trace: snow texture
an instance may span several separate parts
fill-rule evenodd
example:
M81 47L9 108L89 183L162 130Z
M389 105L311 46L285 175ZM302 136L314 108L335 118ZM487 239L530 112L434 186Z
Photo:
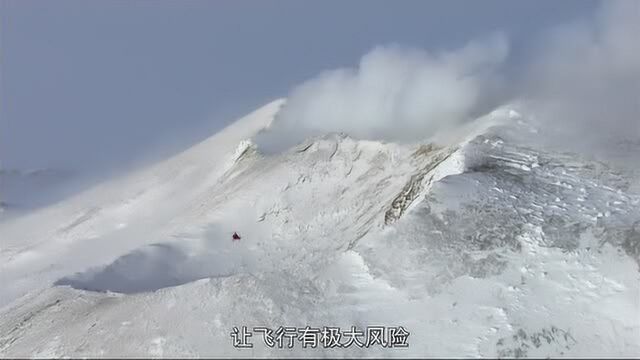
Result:
M100 185L57 204L0 224L0 357L182 357L317 356L418 357L623 357L640 357L640 200L635 173L568 154L545 151L513 139L534 134L525 114L502 108L463 128L449 145L420 142L402 144L357 140L338 132L312 137L278 154L263 154L251 139L269 125L285 100L278 100L235 122L217 135L166 161ZM233 348L230 334L232 327L281 326L402 326L410 332L408 348L268 348L254 333L252 349ZM235 230L243 237L239 242L230 238Z

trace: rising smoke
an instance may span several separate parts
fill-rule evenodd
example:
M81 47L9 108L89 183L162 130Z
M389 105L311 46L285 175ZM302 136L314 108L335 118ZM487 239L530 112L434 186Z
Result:
M484 109L491 107L500 88L500 82L496 72L508 54L507 40L502 36L495 35L485 40L473 42L461 49L452 52L430 53L423 50L394 46L377 47L362 57L357 69L340 69L326 72L293 89L284 108L279 114L270 131L261 135L257 141L263 149L279 151L310 136L330 132L343 132L358 138L397 141L417 140L429 136L439 129L468 121Z
M590 147L607 146L621 139L640 139L640 40L640 1L613 1L605 3L592 19L582 19L555 29L540 37L540 44L535 48L534 57L526 73L521 97L531 102L532 110L543 123L576 150L588 151Z
M432 52L392 45L377 47L362 57L357 68L339 69L325 72L293 89L284 108L278 115L270 130L257 137L257 144L265 151L281 151L308 137L329 132L344 132L356 138L404 142L425 139L442 130L449 129L514 100L523 101L531 106L530 111L563 138L569 134L585 145L607 138L625 137L640 138L640 1L614 1L604 3L594 18L578 20L541 34L529 60L522 64L519 74L505 80L505 63L508 59L508 44L505 36L497 35L470 43L461 49L449 52Z

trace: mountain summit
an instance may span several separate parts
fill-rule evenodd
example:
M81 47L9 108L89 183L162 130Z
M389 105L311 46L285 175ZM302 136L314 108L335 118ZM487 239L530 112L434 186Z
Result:
M236 121L221 132L170 159L99 185L56 204L0 224L0 356L71 357L124 356L283 357L354 356L379 357L523 357L634 356L640 354L640 303L640 196L634 174L574 154L545 151L526 140L540 136L527 115L502 108L456 130L445 144L427 140L404 144L358 139L343 133L319 134L278 153L264 153L254 140L256 135L270 130L286 100L277 100ZM342 345L327 346L321 342L327 328L341 328ZM385 327L379 342L365 341L376 327ZM317 330L315 348L306 336ZM242 240L231 239L237 231Z

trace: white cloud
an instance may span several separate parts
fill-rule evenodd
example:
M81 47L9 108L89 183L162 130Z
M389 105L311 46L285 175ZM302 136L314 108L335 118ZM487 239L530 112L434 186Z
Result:
M358 138L404 141L416 140L430 136L439 129L466 121L479 111L487 107L499 85L495 71L507 56L507 43L503 36L496 35L484 41L471 43L458 51L433 54L422 50L395 46L378 47L362 57L357 69L340 69L326 72L293 89L284 108L279 114L270 131L259 136L257 141L263 149L280 150L313 135L329 132L344 132Z
M508 49L505 36L495 35L481 41L475 41L456 51L436 53L398 46L381 46L364 55L357 67L328 71L294 88L270 130L261 134L255 141L265 151L280 151L310 136L331 132L344 132L356 138L404 142L424 139L474 118L514 99L520 99L531 105L530 111L543 120L542 125L559 136L548 140L564 142L575 139L573 150L587 150L595 144L615 138L640 138L640 1L608 1L590 18L583 18L540 34L540 44L531 51L530 61L524 63L519 73L509 79L503 79Z
M594 18L585 19L554 29L541 38L544 43L536 49L535 56L529 69L523 96L532 101L534 109L546 124L562 135L571 135L564 139L583 148L614 139L640 137L640 39L640 1L612 1L605 2Z

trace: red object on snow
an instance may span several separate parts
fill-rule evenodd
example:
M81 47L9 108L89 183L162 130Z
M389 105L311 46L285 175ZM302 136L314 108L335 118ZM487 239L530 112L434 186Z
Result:
M233 241L240 240L241 238L235 231L232 237Z

